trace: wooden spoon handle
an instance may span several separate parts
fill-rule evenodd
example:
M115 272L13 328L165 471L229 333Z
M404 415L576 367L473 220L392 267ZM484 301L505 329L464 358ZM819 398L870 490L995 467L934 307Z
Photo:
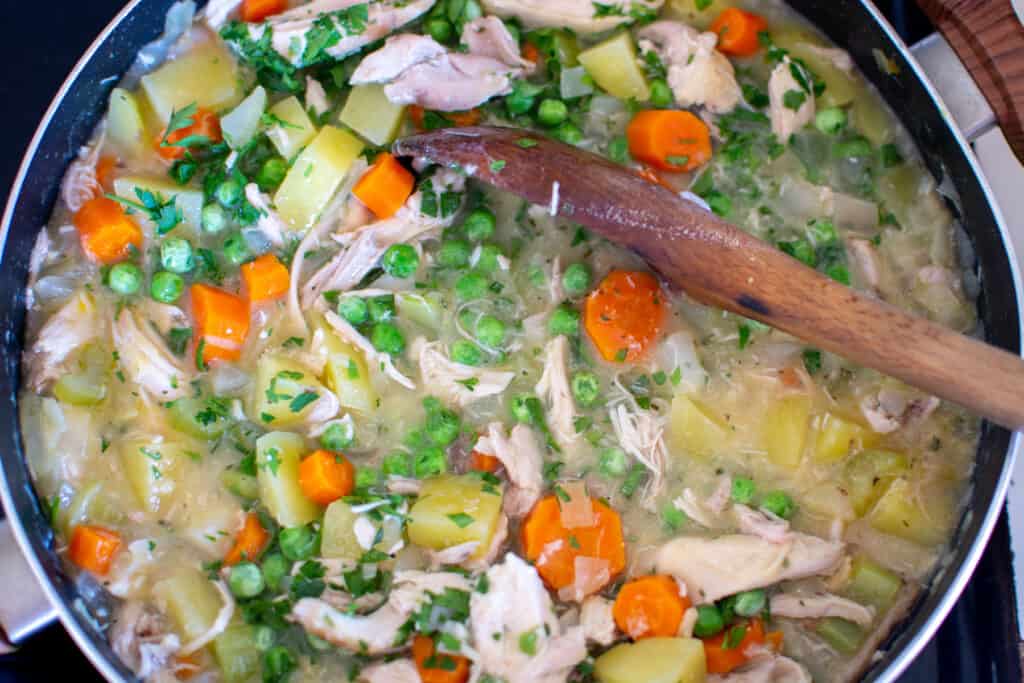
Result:
M707 211L601 157L517 129L478 127L437 131L396 141L395 153L473 169L476 178L550 209L640 254L665 277L699 301L756 319L860 364L878 370L1013 429L1024 427L1024 360L1016 356L859 293L828 278Z
M987 99L1014 153L1024 164L1024 26L1012 7L1011 0L918 0L919 5L954 49Z

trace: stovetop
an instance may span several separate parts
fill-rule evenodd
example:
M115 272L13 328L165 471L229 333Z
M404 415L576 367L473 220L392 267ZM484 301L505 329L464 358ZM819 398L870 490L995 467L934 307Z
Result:
M126 0L91 0L75 3L3 2L5 23L9 29L0 44L0 102L8 103L0 112L0 139L4 153L0 157L0 196L4 196L14 177L22 154L51 98L84 49ZM1005 512L974 576L957 605L930 644L899 681L903 683L999 683L1022 680L1010 540ZM18 653L0 657L0 683L24 683L28 681L68 680L83 681L99 680L99 676L58 624L33 637ZM877 2L910 45L931 31L929 24L912 3L900 0L879 0Z

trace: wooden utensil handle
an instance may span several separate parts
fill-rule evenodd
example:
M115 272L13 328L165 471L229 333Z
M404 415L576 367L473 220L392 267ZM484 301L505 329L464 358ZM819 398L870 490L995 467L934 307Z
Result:
M1011 0L918 0L919 5L954 49L987 99L1014 153L1024 164L1024 26L1012 7Z

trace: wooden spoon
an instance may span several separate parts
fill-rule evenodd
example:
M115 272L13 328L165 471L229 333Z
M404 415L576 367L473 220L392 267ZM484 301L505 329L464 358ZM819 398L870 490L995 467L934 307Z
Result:
M794 335L814 345L880 371L1012 429L1024 427L1024 361L1017 356L905 312L834 281L696 205L606 159L526 130L494 127L448 128L398 140L393 147L397 155L426 158L443 165L458 165L480 180L546 207L641 255L651 266L698 301L760 321Z

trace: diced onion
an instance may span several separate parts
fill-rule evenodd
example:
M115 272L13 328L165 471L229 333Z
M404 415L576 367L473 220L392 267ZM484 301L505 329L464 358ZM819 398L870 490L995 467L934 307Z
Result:
M611 578L609 562L605 559L581 556L577 556L574 562L574 583L558 590L559 600L580 602L589 595L595 593L605 586Z
M568 496L570 500L559 499L560 505L560 519L562 526L568 529L591 527L595 525L595 517L593 509L593 504L587 493L585 484L582 480L562 483L561 488Z
M560 83L560 96L564 99L569 99L591 94L594 92L593 83L582 66L563 68L561 72Z

